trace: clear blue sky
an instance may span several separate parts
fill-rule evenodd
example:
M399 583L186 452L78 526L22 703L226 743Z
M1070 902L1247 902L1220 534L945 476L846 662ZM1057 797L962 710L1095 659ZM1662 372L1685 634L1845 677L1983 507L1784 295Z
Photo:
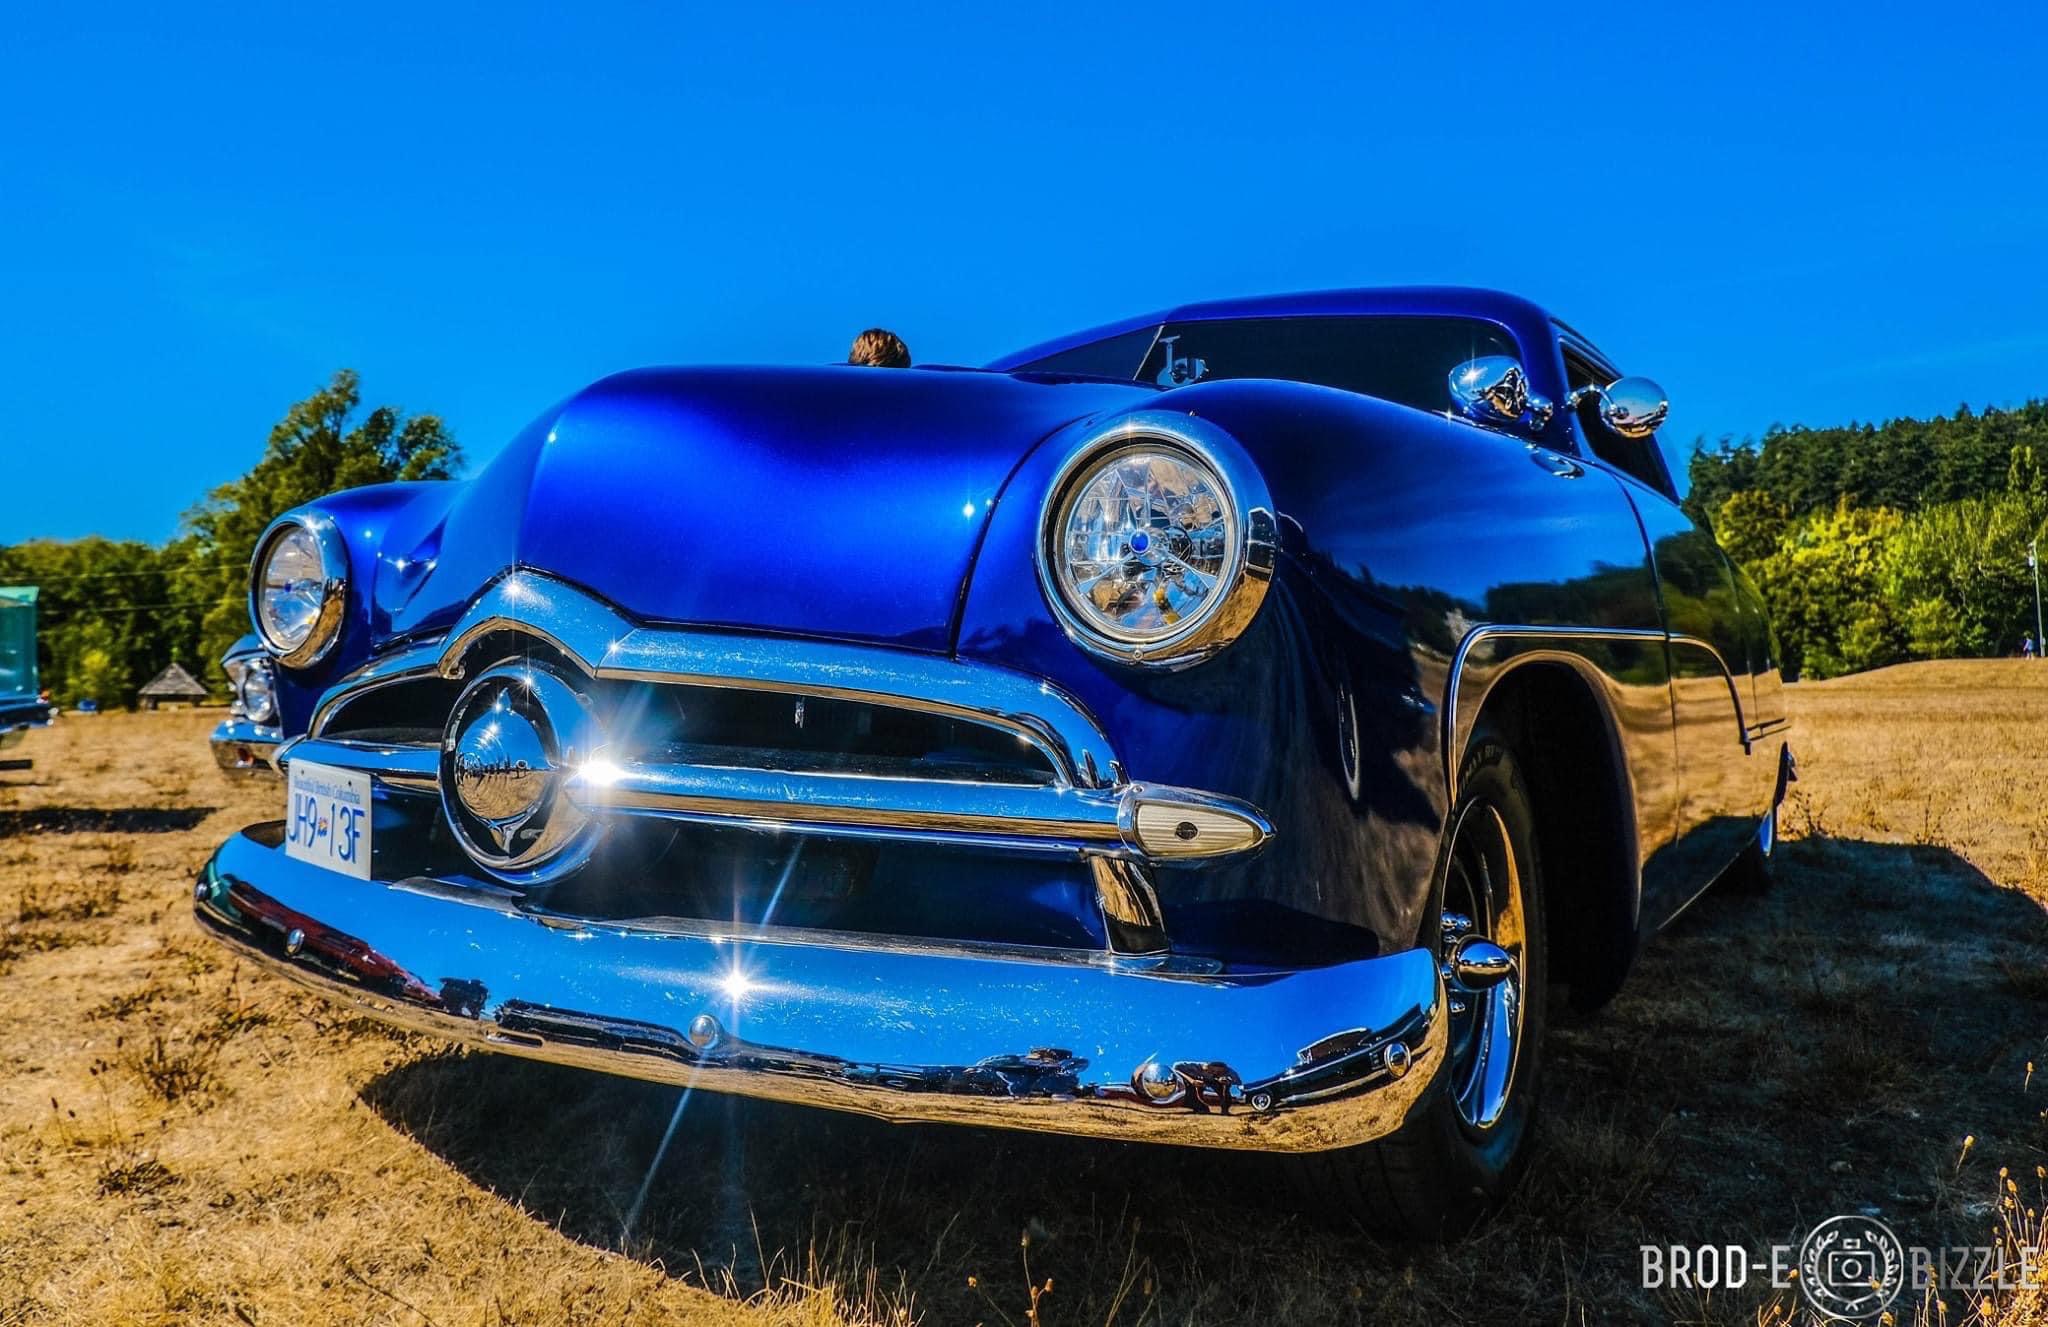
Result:
M898 328L921 360L974 363L1068 329L1191 298L1423 280L1498 285L1541 299L1672 392L1675 438L1944 410L2048 394L2048 154L2042 146L2048 39L2025 11L1702 7L1685 19L1574 5L1387 6L1353 15L1155 0L1118 19L1037 5L765 7L443 5L14 7L0 38L0 472L39 471L28 499L0 479L0 541L90 533L161 540L203 490L248 468L280 411L344 365L360 369L369 398L445 415L477 463L548 403L594 377L646 362L829 361L866 324Z

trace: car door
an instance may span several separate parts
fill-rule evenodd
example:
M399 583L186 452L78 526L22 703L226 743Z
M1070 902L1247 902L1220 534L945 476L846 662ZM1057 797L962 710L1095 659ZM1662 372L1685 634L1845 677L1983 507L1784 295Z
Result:
M1650 551L1668 643L1671 699L1678 785L1678 812L1673 840L1644 862L1642 923L1647 930L1662 925L1732 863L1755 832L1776 777L1775 762L1753 752L1752 728L1758 690L1755 674L1772 666L1759 605L1739 592L1735 570L1711 535L1683 511L1655 438L1625 439L1600 424L1595 398L1586 396L1574 412L1574 426L1584 452L1617 476L1634 506ZM1564 350L1568 386L1572 389L1609 384L1620 375L1590 351L1567 343Z

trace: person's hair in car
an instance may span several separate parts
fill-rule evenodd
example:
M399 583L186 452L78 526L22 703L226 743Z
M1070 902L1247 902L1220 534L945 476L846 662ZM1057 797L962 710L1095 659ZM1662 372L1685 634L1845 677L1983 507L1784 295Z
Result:
M912 364L910 353L904 341L894 333L882 328L871 328L862 332L853 340L848 359L848 364L892 368L908 368Z

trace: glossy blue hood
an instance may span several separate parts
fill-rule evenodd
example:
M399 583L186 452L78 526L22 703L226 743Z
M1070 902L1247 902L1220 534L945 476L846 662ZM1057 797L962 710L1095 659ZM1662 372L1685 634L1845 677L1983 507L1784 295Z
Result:
M965 584L994 503L1015 466L1047 435L1069 422L1153 399L1150 387L1034 380L969 370L834 367L648 369L605 379L549 412L479 474L447 508L445 526L409 531L386 554L409 555L411 564L435 567L391 605L390 630L412 630L449 617L492 576L514 563L543 570L589 588L643 620L768 630L937 650L950 648Z

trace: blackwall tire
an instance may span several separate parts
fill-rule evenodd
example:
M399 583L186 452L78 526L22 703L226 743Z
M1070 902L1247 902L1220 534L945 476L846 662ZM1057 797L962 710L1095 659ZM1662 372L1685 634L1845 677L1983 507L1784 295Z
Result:
M1290 1159L1305 1197L1325 1216L1355 1219L1377 1234L1396 1239L1432 1241L1460 1237L1493 1213L1517 1183L1530 1151L1546 1024L1547 971L1541 876L1532 803L1513 752L1495 731L1481 726L1468 750L1436 869L1433 902L1417 942L1449 954L1443 915L1472 904L1474 861L1505 857L1512 863L1491 861L1489 888L1512 890L1518 897L1498 900L1503 916L1472 918L1469 933L1482 933L1515 956L1516 973L1501 987L1477 996L1446 986L1467 1008L1455 1016L1445 1063L1431 1067L1438 1080L1400 1131L1368 1145ZM1502 1014L1498 992L1511 986L1515 1027L1510 1066L1496 1095L1474 1085L1471 1035L1477 1018ZM1466 835L1483 835L1479 851Z

